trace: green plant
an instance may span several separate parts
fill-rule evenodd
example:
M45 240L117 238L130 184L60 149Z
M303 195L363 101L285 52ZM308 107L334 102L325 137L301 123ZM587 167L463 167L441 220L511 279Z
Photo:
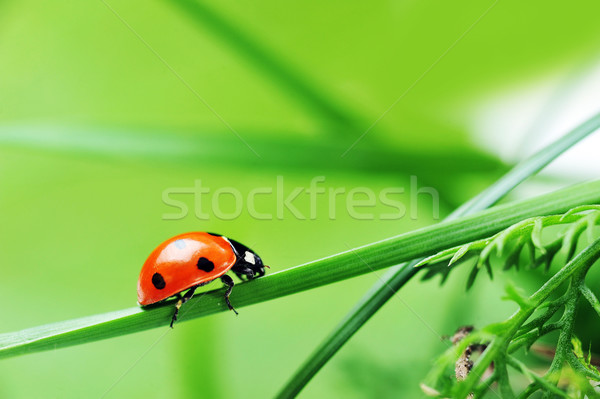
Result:
M285 385L279 393L280 398L295 397L310 380L369 319L400 289L418 272L417 266L423 261L415 260L392 268L381 281L374 285L328 336L312 353ZM536 173L558 156L586 136L596 130L600 122L600 114L597 114L558 140L517 165L488 188L450 214L446 221L484 209L494 204L527 178ZM441 267L437 272L447 276L447 268ZM431 268L429 273L435 269Z
M437 280L419 283L414 275L433 277L455 268L413 267L421 257L491 236L524 218L567 211L567 207L597 202L598 185L580 186L581 193L560 190L549 204L545 195L531 200L514 217L506 207L418 232L413 229L439 221L423 213L417 221L336 219L256 221L245 214L235 220L186 218L166 221L160 193L172 187L188 187L199 178L213 190L229 185L244 193L281 174L291 185L301 185L317 174L327 176L329 187L401 187L411 175L438 191L443 216L490 184L511 167L473 139L496 141L505 128L508 146L516 134L526 152L564 120L588 109L578 103L594 94L588 79L597 71L597 4L566 8L527 3L479 2L429 4L424 2L338 3L256 3L185 0L143 3L103 2L1 3L2 57L0 116L0 185L3 327L0 340L0 397L86 397L109 393L114 397L271 397L288 378L282 397L296 395L360 327L369 325L306 393L308 397L358 396L361 384L367 396L417 397L421 379L440 350L438 336L422 336L422 346L406 340L421 326L406 327L411 315L391 304L374 324L367 320L401 289L402 299L421 307ZM148 249L167 236L194 230L216 231L253 242L273 267L271 277L235 287L233 298L241 306L257 303L236 316L202 317L223 310L220 289L194 298L181 321L203 317L169 330L166 326L173 304L96 314L135 305L135 278ZM527 160L453 214L457 219L492 206L511 190L598 126L598 115L557 144ZM418 313L441 333L454 329L453 317L481 310L477 298L458 311L456 307L463 297L476 298L482 285L499 286L483 279L466 295L461 278L439 289L448 294L441 305ZM369 268L387 272L302 365L306 353L360 290L380 276ZM543 265L536 271L517 274L519 286L541 278ZM468 266L478 255L475 248L452 266ZM384 352L382 345L365 347L385 335L387 343L403 342ZM588 337L581 336L583 349L574 338L574 354L583 359ZM263 195L257 208L273 211L273 203ZM66 350L61 348L111 337L118 338ZM449 228L460 226L470 232L466 238ZM307 323L296 316L304 311L314 315ZM426 212L431 204L420 198L417 205ZM325 287L320 286L363 274L358 278ZM561 178L556 188L576 182ZM511 362L530 366L515 354ZM31 356L7 357L60 348ZM491 254L491 269L500 262ZM316 201L323 210L328 201ZM339 252L372 242L353 251Z
M600 205L577 207L564 214L526 219L487 239L476 241L441 252L420 262L419 266L427 265L426 279L441 274L444 280L448 272L475 259L467 285L471 286L479 271L484 267L491 276L494 258L502 264L504 269L524 265L528 268L536 268L542 265L548 270L556 256L561 267L543 286L530 296L524 296L517 287L509 285L506 290L506 299L513 301L520 307L508 320L492 324L470 333L457 344L449 349L439 358L426 381L427 392L441 396L464 397L472 392L479 398L495 381L503 398L514 398L507 367L511 367L532 381L518 397L525 398L540 390L545 399L557 395L564 397L600 397L594 387L600 380L599 372L590 362L590 355L584 356L574 328L578 304L586 300L600 316L598 299L585 283L585 277L590 268L600 257L600 239L595 229L600 217ZM559 333L552 364L543 376L539 376L518 359L516 352L523 348L528 349L540 338L554 331ZM486 345L485 349L463 382L449 376L460 356L472 345ZM556 388L566 363L571 368L572 374L561 389ZM584 232L588 232L584 238L589 244L575 256L577 244ZM561 231L551 233L552 237L543 241L542 234L545 230L556 226L562 227ZM479 381L490 367L494 367L492 374Z
M231 302L240 307L284 296L374 271L416 258L430 255L438 251L487 236L525 218L564 211L576 206L600 201L600 180L574 186L534 198L502 205L477 214L417 230L351 250L238 285L231 296ZM0 358L20 354L74 345L141 331L155 327L168 325L172 316L173 300L150 309L132 308L110 313L57 323L17 332L0 335ZM221 290L215 290L193 298L188 302L186 310L181 312L180 320L187 320L227 310Z
M600 117L596 116L536 155L518 166L480 195L456 211L443 223L384 240L239 285L231 298L239 307L299 292L410 260L430 256L419 262L412 262L391 270L390 275L394 285L400 287L419 270L426 270L425 279L441 274L443 282L451 269L443 262L449 260L452 265L478 257L468 282L469 287L483 266L491 274L490 257L494 248L502 255L505 250L506 265L519 266L518 257L524 247L530 250L533 268L543 263L548 266L559 251L564 252L567 260L573 256L577 239L586 228L589 233L599 217L597 206L587 204L600 201L600 182L590 182L531 199L496 207L468 217L460 216L489 206L528 176L534 173L576 142L594 130ZM19 332L0 335L0 358L26 353L63 347L131 333L167 324L172 313L171 302L148 309L135 308L42 326ZM181 319L190 319L226 310L218 290L205 293L193 298ZM433 387L446 380L443 372L448 368L451 357L473 343L490 337L489 328L472 334L440 361ZM281 397L285 397L295 394L333 354L340 346L331 346L335 351L328 351L317 363L309 362L311 373L291 380L290 391L283 390ZM543 246L541 237L544 226L570 224L563 237ZM351 328L343 333L338 330L332 337L337 343L344 342L368 319L351 314ZM537 377L514 357L506 357L505 364L516 366L543 388L552 389L545 380ZM445 387L449 391L471 390L470 377L464 382L455 386L463 388ZM579 292L600 308L592 292L584 287ZM368 316L384 303L384 299L366 308ZM526 304L512 289L511 298ZM567 211L563 216L550 215ZM366 305L370 303L372 297L367 297ZM389 299L393 290L384 296ZM581 361L589 368L589 362ZM497 377L499 382L502 376L497 373Z

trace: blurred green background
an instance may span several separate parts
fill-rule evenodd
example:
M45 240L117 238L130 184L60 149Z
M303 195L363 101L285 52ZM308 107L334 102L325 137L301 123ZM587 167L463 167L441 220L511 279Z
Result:
M410 176L416 176L419 187L431 187L438 191L440 217L498 178L514 162L585 119L599 108L600 3L594 1L556 2L328 2L157 1L35 2L0 1L0 283L1 333L136 305L136 278L147 255L162 240L185 231L216 231L250 245L277 271L433 223L436 207L430 196L411 192ZM159 329L91 344L0 361L0 398L64 398L97 397L163 398L206 397L263 398L273 396L317 344L383 272L241 309L239 316L221 314L177 325L171 332ZM465 272L459 271L441 288L436 281L412 282L368 323L307 387L300 397L421 397L418 384L437 354L447 347L439 338L464 324L482 325L505 318L515 307L499 300L507 278L535 288L544 276L512 272L478 280L473 290L464 292ZM315 218L299 219L286 210L283 217L257 221L245 210L234 220L218 219L207 202L208 220L197 219L191 195L172 196L188 204L190 214L178 220L164 220L174 210L162 201L163 192L174 187L192 187L197 179L213 191L232 186L245 197L256 187L276 188L277 176L282 176L285 196L323 175L325 189L366 187L376 193L393 186L407 190L398 199L408 208L406 217L385 221L379 216L392 210L383 204L359 211L376 215L371 221L351 217L339 196L336 218L329 217L330 196L317 197ZM512 199L593 176L599 166L585 162L594 146L590 140L537 180L516 191ZM276 195L258 195L256 210L276 214ZM307 216L311 203L305 194L293 204ZM228 213L236 208L229 196L218 205Z

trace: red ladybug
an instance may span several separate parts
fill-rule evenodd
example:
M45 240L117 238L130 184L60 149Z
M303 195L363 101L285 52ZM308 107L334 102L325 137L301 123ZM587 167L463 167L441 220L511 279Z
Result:
M225 300L229 308L237 314L229 299L234 283L233 279L226 274L230 269L240 278L254 279L265 274L265 267L261 259L257 254L241 243L218 234L203 232L191 232L178 235L169 239L158 246L150 255L142 267L138 282L138 301L140 305L149 305L174 296L179 298L170 324L171 328L177 319L179 308L193 296L195 290L199 287L205 285L218 278L228 287L225 293ZM188 289L184 296L180 294Z

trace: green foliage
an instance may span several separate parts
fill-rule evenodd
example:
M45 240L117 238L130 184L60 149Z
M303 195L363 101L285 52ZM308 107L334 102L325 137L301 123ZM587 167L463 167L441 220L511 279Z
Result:
M312 353L285 385L279 393L280 398L292 397L298 394L311 379L358 330L399 290L417 273L416 266L421 262L417 260L391 268L389 272L372 287L326 338ZM600 114L597 114L551 144L521 162L475 197L458 208L445 219L450 220L485 209L494 204L522 182L536 173L569 148L594 131L600 126ZM461 247L453 256L450 263L454 262L464 255L471 243ZM439 267L436 273L442 273L444 281L448 274L449 268Z
M0 15L2 37L0 75L0 187L3 326L2 332L56 320L73 320L0 335L0 357L58 348L113 337L122 337L84 347L10 359L0 363L0 397L89 397L121 382L113 397L268 397L293 370L320 329L338 312L370 276L327 288L244 310L249 317L212 317L181 325L159 349L152 334L165 334L168 329L124 337L134 332L165 326L172 310L170 304L142 311L139 307L93 315L135 304L135 277L150 243L168 235L194 229L254 237L276 270L298 264L304 265L236 288L233 298L241 306L299 292L367 272L365 262L377 269L412 256L422 256L489 235L518 220L503 219L469 236L437 229L428 229L422 246L394 235L434 222L426 216L415 227L407 219L387 223L346 220L276 221L164 220L160 194L167 187L186 186L195 179L247 189L277 174L310 180L315 174L342 175L347 186L368 186L385 175L390 186L412 174L439 191L443 213L472 196L508 168L493 154L486 154L475 144L501 116L507 130L529 143L571 105L574 96L596 62L598 3L588 2L580 7L553 7L543 3L466 2L429 4L424 2L335 3L217 2L181 0L157 2L1 2ZM345 321L331 336L339 348L391 296L389 287L403 287L415 270L398 264ZM396 396L413 397L417 379L428 363L422 348L414 345L395 357L402 363L402 394L371 370L378 393L393 389ZM498 181L478 209L488 208L517 182L539 170L537 160L512 178ZM194 299L186 320L224 310L221 290ZM365 331L360 339L408 337L410 329L395 332L399 320L389 316L377 332ZM322 378L311 397L345 396L335 378ZM340 374L350 380L376 362L372 350ZM560 198L552 204L534 203L518 218L565 210ZM508 115L495 103L507 94L529 105ZM565 205L595 200L589 190L583 197L565 193ZM309 324L297 325L295 315L317 307ZM376 244L324 260L318 258L369 242ZM580 290L599 313L600 306L590 290ZM536 102L527 92L547 92ZM289 242L304 250L290 254ZM404 361L410 352L422 361ZM436 308L423 314L434 319ZM400 368L386 367L387 376ZM375 240L391 237L379 246Z
M581 343L575 334L574 328L578 305L584 299L598 312L598 299L585 283L585 278L589 269L600 257L600 240L596 226L600 218L600 205L585 205L576 207L561 215L540 216L524 220L486 239L478 240L440 252L420 262L421 266L429 269L424 278L430 278L441 273L443 282L449 271L466 264L474 263L467 286L471 286L480 269L485 268L491 271L493 263L500 263L504 270L522 265L529 270L544 265L548 271L553 260L562 267L537 291L529 297L511 283L507 286L505 299L515 302L519 308L508 320L492 324L473 332L443 354L438 360L426 380L427 392L443 396L464 397L473 392L476 397L483 395L495 381L502 398L515 398L507 369L508 365L531 381L518 397L527 398L539 391L545 399L556 395L573 398L598 396L593 387L600 379L599 371L591 364L591 352L584 354ZM539 376L517 358L517 351L521 349L529 350L536 341L554 331L559 334L551 366L543 376ZM476 362L465 381L459 381L450 375L458 358L473 344L484 345L488 347ZM588 242L588 246L577 254L578 242ZM545 232L555 227L562 228L546 237ZM481 379L489 369L493 369L491 375ZM559 378L566 375L559 388ZM571 372L564 372L567 364Z
M427 270L423 277L424 281L440 274L443 283L454 265L465 263L469 260L476 258L466 287L470 289L482 267L492 276L491 262L493 257L502 258L504 264L503 269L507 270L513 267L519 269L524 254L528 257L527 268L534 269L542 265L548 270L555 256L560 253L566 261L571 260L581 234L587 231L588 242L594 235L594 229L600 218L600 205L584 205L572 209L563 215L542 216L526 219L491 237L448 249L426 258L417 263L416 267L427 265ZM569 226L550 242L542 245L542 229L546 227L566 225Z

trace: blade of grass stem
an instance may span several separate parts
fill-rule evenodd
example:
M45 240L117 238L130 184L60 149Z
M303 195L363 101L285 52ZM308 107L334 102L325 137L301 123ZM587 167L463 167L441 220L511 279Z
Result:
M419 177L419 185L437 187L442 209L451 209L457 204L445 202L452 196L444 195L455 188L447 182L463 175L473 176L473 171L485 176L507 168L502 163L483 153L467 148L458 153L383 148L379 146L353 149L353 158L331 157L332 153L342 152L345 148L341 141L324 138L317 143L312 140L300 137L290 138L288 133L262 137L254 132L249 136L255 136L251 142L252 148L262 155L261 162L257 163L255 154L247 150L241 141L229 134L218 134L220 131L203 132L195 130L171 129L167 132L159 129L111 127L32 125L0 125L0 146L57 152L77 156L85 155L87 159L97 157L102 160L107 159L118 162L122 159L129 164L133 159L142 162L160 163L166 168L186 166L195 167L203 165L222 165L227 168L251 166L255 170L281 173L282 167L287 171L301 170L304 174L311 171L322 175L326 171L341 171L345 173L357 170L380 174L397 174L403 171Z
M259 70L262 70L268 79L275 80L278 86L287 89L288 93L297 99L321 119L336 127L335 133L345 131L350 127L366 126L365 122L358 122L355 112L348 111L327 94L327 90L321 90L308 78L294 66L284 61L282 57L278 55L276 51L272 51L252 38L252 34L242 29L204 3L196 0L177 0L168 4L181 8L200 29L209 29L222 40L232 47L235 53L242 56Z
M496 207L477 214L427 227L379 241L237 285L231 296L232 303L239 308L315 288L391 266L413 259L430 255L444 249L489 236L519 221L532 216L562 213L576 206L593 203L600 203L600 180L577 185L537 197ZM76 345L168 325L172 315L174 301L143 309L138 307L41 326L21 331L0 335L0 358ZM228 310L223 298L223 289L212 291L191 299L179 319L188 320ZM52 306L48 300L45 306Z
M270 132L266 137L255 131L245 131L252 139L251 144L263 157L260 163L256 163L256 157L235 137L218 130L208 131L169 128L169 130L141 128L133 126L124 127L112 126L105 127L19 124L0 125L0 146L31 149L94 157L115 159L148 161L153 163L160 162L165 166L200 165L250 166L264 170L310 170L319 171L337 170L348 172L356 170L377 173L397 174L403 171L422 177L426 175L428 181L449 180L448 176L471 174L475 171L483 176L506 168L503 164L486 154L467 148L462 149L460 154L443 151L417 151L411 149L376 147L363 147L354 149L353 159L330 157L332 153L342 152L346 146L338 140L323 138L316 143L312 138L294 137L294 132Z

